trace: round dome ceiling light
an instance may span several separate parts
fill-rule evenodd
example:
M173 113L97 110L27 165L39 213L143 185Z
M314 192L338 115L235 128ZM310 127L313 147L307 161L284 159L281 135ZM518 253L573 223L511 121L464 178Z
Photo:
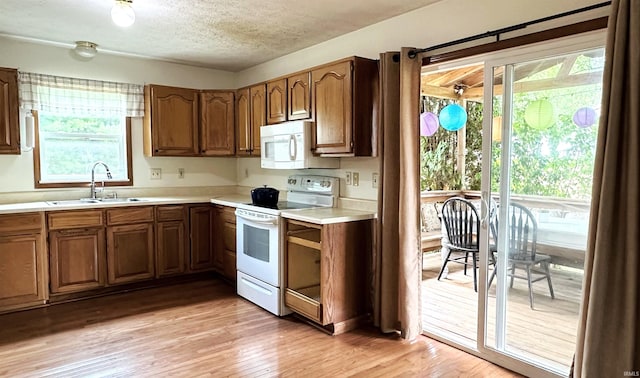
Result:
M132 25L135 21L135 13L132 7L133 0L116 0L114 5L111 11L111 16L113 21L117 26L124 27L128 27Z
M90 59L96 56L97 52L97 44L87 41L76 41L76 45L74 49L75 53L80 57Z

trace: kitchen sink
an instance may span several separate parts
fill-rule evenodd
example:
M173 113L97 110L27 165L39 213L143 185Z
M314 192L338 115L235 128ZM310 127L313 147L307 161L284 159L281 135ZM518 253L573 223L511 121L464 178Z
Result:
M58 206L79 205L105 203L117 203L138 202L142 202L146 200L138 198L128 198L98 198L94 199L88 198L67 200L47 201L46 203L51 206Z

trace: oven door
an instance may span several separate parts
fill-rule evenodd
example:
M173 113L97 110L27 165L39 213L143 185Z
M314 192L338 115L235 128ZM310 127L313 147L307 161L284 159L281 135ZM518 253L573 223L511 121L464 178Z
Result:
M236 218L237 264L237 270L276 287L280 287L279 270L280 265L279 250L280 245L279 238L279 217L271 215L236 209Z

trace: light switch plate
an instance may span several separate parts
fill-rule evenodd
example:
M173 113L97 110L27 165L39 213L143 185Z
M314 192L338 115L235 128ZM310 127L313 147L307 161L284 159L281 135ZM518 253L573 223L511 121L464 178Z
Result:
M352 172L352 185L355 186L359 186L359 173L357 172Z

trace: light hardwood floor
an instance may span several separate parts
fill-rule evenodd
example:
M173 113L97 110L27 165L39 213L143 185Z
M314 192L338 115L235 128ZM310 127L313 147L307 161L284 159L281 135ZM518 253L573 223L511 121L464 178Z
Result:
M202 376L227 377L340 377L344 376L383 377L511 377L515 374L458 350L425 337L409 344L393 336L383 335L373 328L360 329L338 336L330 336L292 317L278 318L235 295L233 288L222 282L212 279L108 296L4 315L0 315L0 376L17 377L76 377L99 376L127 377Z

